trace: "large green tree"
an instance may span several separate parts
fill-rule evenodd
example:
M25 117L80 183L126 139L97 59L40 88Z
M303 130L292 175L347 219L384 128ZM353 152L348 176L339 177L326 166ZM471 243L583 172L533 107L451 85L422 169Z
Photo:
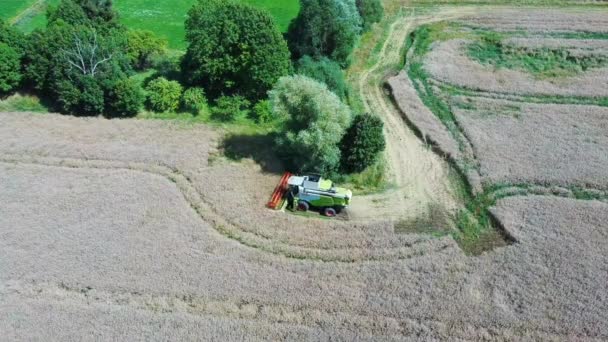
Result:
M351 126L347 131L341 143L342 159L341 165L343 170L349 173L360 172L375 163L380 153L385 149L386 145L383 129L384 126L382 121L379 117L367 114L363 114L355 117Z
M293 171L311 171L326 173L337 170L341 157L340 149L338 145L351 122L352 116L350 108L339 100L337 95L328 90L327 86L303 75L296 75L281 78L273 90L269 93L274 116L285 119L285 130L277 139L277 144L280 153Z
M357 41L362 28L362 21L354 0L300 0L301 7L298 17L291 22L287 36L291 53L297 58L307 55L317 58L324 56L331 58L344 66L349 65L349 57Z
M288 74L290 70L290 57L287 45L271 16L266 12L245 4L236 3L232 1L201 0L189 11L186 26L188 46L187 52L183 59L182 66L184 77L190 85L203 87L211 97L216 98L222 95L241 95L252 101L262 99L280 77Z
M5 43L0 43L0 94L11 92L13 90L18 86L21 80L21 71L20 54L11 47Z
M31 35L24 59L27 81L55 104L55 109L65 113L80 115L95 115L116 110L109 105L115 97L118 83L128 77L131 71L129 61L126 55L127 45L126 28L116 24L116 16L108 14L110 2L96 1L62 0L58 8L49 12L49 22L45 30L36 30ZM95 4L99 5L98 11L93 8Z

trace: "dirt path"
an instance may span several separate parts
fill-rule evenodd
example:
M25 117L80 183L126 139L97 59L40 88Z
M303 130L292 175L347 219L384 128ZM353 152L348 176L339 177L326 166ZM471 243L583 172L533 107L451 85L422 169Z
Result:
M406 16L400 14L390 27L385 41L374 65L360 73L357 90L363 100L366 111L376 114L384 120L387 143L386 158L389 165L390 178L395 187L386 194L359 197L351 209L351 217L359 219L371 218L380 216L403 220L413 220L428 216L432 207L451 212L459 207L449 183L448 174L448 165L416 136L403 120L401 112L395 107L383 88L386 77L395 71L402 58L402 50L408 34L418 26L425 23L444 20L461 16L471 11L464 9L447 9L430 16L417 16L415 11Z

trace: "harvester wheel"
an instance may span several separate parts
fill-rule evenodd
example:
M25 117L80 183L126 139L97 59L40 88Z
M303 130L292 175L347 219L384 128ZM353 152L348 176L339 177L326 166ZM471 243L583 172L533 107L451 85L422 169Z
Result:
M324 212L325 216L330 217L335 217L337 215L337 211L333 208L325 208Z
M298 211L308 212L306 211L308 211L310 207L308 203L306 202L299 202L298 205Z

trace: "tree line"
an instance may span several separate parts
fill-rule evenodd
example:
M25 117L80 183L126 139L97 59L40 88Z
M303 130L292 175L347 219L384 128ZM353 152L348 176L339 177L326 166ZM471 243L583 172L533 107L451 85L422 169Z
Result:
M285 34L281 33L271 16L263 10L231 0L200 0L190 9L185 23L187 47L185 54L176 57L168 53L167 41L147 31L129 29L120 23L119 17L109 0L61 0L58 5L47 10L47 26L26 35L0 21L0 97L18 91L32 92L47 100L52 110L74 115L104 115L108 117L133 117L144 108L158 112L188 111L196 113L209 107L213 118L228 122L244 115L260 123L274 123L281 131L276 140L277 150L293 171L338 172L359 172L374 163L385 145L381 120L371 114L353 113L348 104L348 89L343 70L350 64L350 56L361 34L382 18L383 10L380 0L300 0L301 9ZM143 82L132 76L147 70L154 70L154 77Z

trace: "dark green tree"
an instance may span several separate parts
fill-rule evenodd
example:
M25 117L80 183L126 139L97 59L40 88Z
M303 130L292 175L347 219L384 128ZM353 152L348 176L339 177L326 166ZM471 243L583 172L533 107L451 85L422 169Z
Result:
M356 7L355 0L300 0L301 8L298 17L294 19L290 25L287 35L290 49L295 58L300 58L307 55L317 58L325 56L337 61L343 67L349 65L349 57L356 43L361 31L361 18Z
M63 23L75 26L82 25L92 26L96 28L100 31L107 29L112 29L123 28L119 22L117 12L113 9L111 0L62 0L56 7L50 7L47 11L47 21L49 26L59 23Z
M62 0L57 8L48 11L49 22L45 30L36 30L30 35L23 60L27 83L56 105L54 109L64 113L78 115L96 115L108 112L116 114L111 105L115 88L119 81L124 80L132 73L127 55L127 38L125 28L119 25L111 7L111 2L99 1Z
M267 13L251 6L230 1L200 0L189 12L186 25L188 48L182 63L184 78L190 85L203 87L211 98L216 98L222 95L240 95L251 101L256 101L265 97L267 92L281 76L288 74L290 70L290 56L286 43L271 16Z
M22 78L21 69L20 54L11 47L5 43L0 42L0 94L11 92L18 86Z
M138 114L142 108L145 101L145 95L143 89L137 81L129 78L125 78L117 82L110 91L110 95L108 103L110 110L105 112L108 115L114 117L132 117Z
M342 139L341 146L342 155L341 166L344 171L348 173L354 173L361 172L371 165L375 163L380 153L385 149L386 145L383 129L383 123L381 119L376 116L366 114L356 116L352 124Z
M347 86L344 78L344 74L339 64L325 57L319 59L315 59L309 56L303 56L296 64L296 73L307 76L318 81L326 84L331 91L332 91L343 100L347 97Z
M363 27L364 31L369 30L373 24L379 22L382 18L384 14L384 9L380 0L356 0L356 4L359 12L361 16L363 23Z

